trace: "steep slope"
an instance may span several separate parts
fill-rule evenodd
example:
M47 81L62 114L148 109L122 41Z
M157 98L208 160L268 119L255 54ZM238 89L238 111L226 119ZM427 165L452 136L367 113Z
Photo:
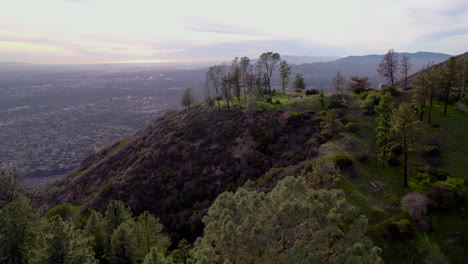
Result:
M226 190L233 190L248 179L254 179L262 175L275 164L276 167L292 165L296 160L302 160L313 155L313 151L306 148L304 143L318 130L318 123L312 120L313 112L301 114L299 121L291 121L290 111L276 111L260 112L187 110L170 112L159 118L138 133L84 159L78 169L52 186L47 199L54 205L66 202L104 208L111 199L121 200L130 205L135 212L149 211L159 216L171 232L193 239L201 233L201 218L217 195Z

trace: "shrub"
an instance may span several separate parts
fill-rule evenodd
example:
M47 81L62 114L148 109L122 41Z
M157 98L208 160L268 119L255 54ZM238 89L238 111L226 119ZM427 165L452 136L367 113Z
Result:
M76 220L80 215L80 208L79 206L75 206L69 203L64 203L51 208L47 213L45 218L50 219L55 216L58 215L60 216L62 220L66 221L67 220Z
M440 155L440 148L437 146L425 146L423 152L424 156L429 157L439 157Z
M384 93L390 92L391 95L395 97L400 95L400 91L394 86L390 86L392 85L388 86L387 86L381 89L380 92L382 94L386 94Z
M320 92L319 90L315 89L310 89L305 92L305 93L307 96L312 95L319 94Z
M333 163L334 161L335 168L340 169L342 170L350 167L353 165L353 161L348 157L347 156L342 154L337 154L333 159Z
M359 130L359 126L354 122L348 122L347 124L346 122L345 128L348 132L352 132L354 133L358 131Z
M381 99L380 95L377 93L369 93L365 100L360 104L360 108L363 113L363 114L370 115L375 113L375 106L379 104Z
M366 99L369 93L370 92L367 91L360 93L358 96L359 99L364 100Z
M333 101L332 99L327 107L327 109L343 108L345 108L345 106L343 105L341 101L334 99Z
M304 117L303 114L302 114L298 112L292 112L288 117L287 122L287 126L296 128L302 125Z
M409 214L412 220L417 224L419 228L424 231L428 231L429 227L429 223L427 217L427 213L428 205L430 204L430 200L424 195L420 193L410 193L403 197L401 202L402 208L406 210Z

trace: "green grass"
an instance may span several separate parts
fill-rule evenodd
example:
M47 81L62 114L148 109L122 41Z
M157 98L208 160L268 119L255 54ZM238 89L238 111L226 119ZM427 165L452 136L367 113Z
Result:
M437 103L433 105L432 118L432 126L423 123L422 138L421 136L422 141L434 140L442 143L441 152L442 163L445 165L445 169L454 177L463 178L466 184L468 181L468 141L468 115L459 111L455 106L449 105L447 111L447 115L443 116L444 105ZM427 116L425 116L425 121L427 120Z

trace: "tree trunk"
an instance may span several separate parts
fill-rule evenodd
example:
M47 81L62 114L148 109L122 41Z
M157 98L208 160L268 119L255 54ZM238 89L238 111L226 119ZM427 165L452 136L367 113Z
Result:
M404 139L403 142L403 158L404 176L404 187L408 187L408 172L407 149L407 139Z
M421 102L421 106L420 117L420 121L423 121L425 104L426 104L425 100Z
M270 83L268 80L268 86L270 101L270 103L274 103L272 101L272 95L271 90Z
M447 88L446 87L445 99L444 114L445 116L447 113L447 109L449 98L451 84L449 81L449 84Z
M430 102L428 112L428 124L431 124L431 114L433 102L433 95L431 91Z
M216 99L218 105L218 109L220 109L219 94L218 89L216 89L216 96L217 94Z

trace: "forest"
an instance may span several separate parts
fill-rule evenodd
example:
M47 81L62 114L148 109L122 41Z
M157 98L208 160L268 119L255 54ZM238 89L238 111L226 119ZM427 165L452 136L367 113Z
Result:
M468 200L466 146L468 103L466 89L468 82L468 52L438 64L428 64L419 72L410 75L411 61L389 49L376 70L389 84L379 88L372 88L366 76L344 76L339 70L331 82L332 93L307 88L304 78L298 73L291 82L291 68L278 53L265 52L253 64L248 57L235 58L231 65L214 65L206 72L204 101L197 104L193 92L187 88L180 101L186 109L169 111L138 132L86 157L76 169L44 190L20 184L24 174L20 168L5 167L0 170L0 263L334 263L463 263L467 260L468 224L465 220ZM274 71L279 71L281 89L275 89L271 78Z

